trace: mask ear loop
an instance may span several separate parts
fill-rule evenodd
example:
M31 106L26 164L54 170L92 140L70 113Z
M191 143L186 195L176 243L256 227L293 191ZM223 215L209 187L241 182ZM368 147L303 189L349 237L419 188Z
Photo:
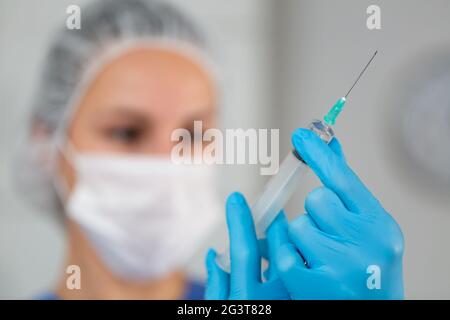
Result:
M76 171L76 157L77 153L76 149L73 144L68 138L64 140L60 138L61 139L55 139L55 142L53 143L54 149L54 153L55 157L54 162L55 162L52 183L57 196L63 204L67 203L70 196L70 188L68 182L61 176L60 163L55 159L59 154L63 157L65 161L71 164L72 168Z

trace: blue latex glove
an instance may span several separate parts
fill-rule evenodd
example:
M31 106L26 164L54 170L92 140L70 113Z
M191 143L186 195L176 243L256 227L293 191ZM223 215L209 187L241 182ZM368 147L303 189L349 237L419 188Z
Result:
M283 244L287 242L287 223L284 214L280 214L267 230L267 242L261 242L257 240L254 224L247 202L241 194L233 193L227 198L226 213L230 243L230 274L222 270L216 263L216 252L212 249L207 253L206 262L208 274L208 279L205 296L206 299L265 299L269 300L280 299L289 299L288 293L272 267L266 272L267 280L263 282L261 276L261 257L266 257L270 260L276 254L276 250Z
M402 260L404 242L402 232L397 224L349 167L344 158L338 141L334 138L328 146L312 131L305 129L298 129L293 134L292 141L296 150L318 177L324 185L310 193L305 200L306 215L302 215L288 225L288 236L291 242L280 245L274 258L277 275L281 278L291 297L297 299L403 299L403 289Z

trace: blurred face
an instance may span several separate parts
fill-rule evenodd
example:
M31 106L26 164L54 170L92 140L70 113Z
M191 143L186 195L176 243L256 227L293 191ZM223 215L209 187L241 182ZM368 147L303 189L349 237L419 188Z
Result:
M74 115L69 128L69 138L79 152L116 153L156 155L169 155L174 144L170 139L172 131L178 128L184 128L193 131L193 120L202 120L204 130L214 125L216 99L212 80L202 67L183 55L166 49L142 48L126 53L104 67L91 84ZM74 172L70 165L62 159L62 175L72 189L74 182Z

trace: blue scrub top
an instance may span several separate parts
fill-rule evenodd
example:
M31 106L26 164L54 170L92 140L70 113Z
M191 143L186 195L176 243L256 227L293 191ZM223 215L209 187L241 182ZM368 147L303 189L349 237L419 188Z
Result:
M203 300L204 298L205 287L202 283L193 281L189 281L187 285L187 288L185 296L180 299L182 300ZM50 292L50 293L45 294L38 297L38 300L59 300L59 297L55 294Z

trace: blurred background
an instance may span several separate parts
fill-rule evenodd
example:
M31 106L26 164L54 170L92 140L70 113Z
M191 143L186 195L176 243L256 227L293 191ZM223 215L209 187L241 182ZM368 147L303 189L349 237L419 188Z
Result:
M407 242L404 262L406 298L450 299L450 180L450 18L450 2L445 0L416 1L316 0L247 0L243 1L171 0L191 14L209 33L221 62L224 100L221 112L221 127L226 128L280 128L281 159L290 147L290 133L297 127L306 125L314 118L322 116L336 99L344 94L372 53L378 48L378 56L351 96L344 113L336 126L336 132L344 147L349 163L402 227ZM11 156L18 142L24 136L29 107L49 41L57 25L65 23L67 5L81 4L88 1L64 0L1 0L0 5L0 193L0 298L29 298L50 289L60 274L65 245L63 226L54 216L29 206L11 186ZM266 178L259 175L259 166L229 166L221 168L221 199L234 190L242 191L251 201L262 188ZM286 209L291 217L303 211L303 198L319 183L311 173ZM368 6L373 4L381 8L381 30L369 30L366 25ZM204 277L203 254L192 261L190 270L199 277ZM209 245L221 242L222 235L210 240Z

